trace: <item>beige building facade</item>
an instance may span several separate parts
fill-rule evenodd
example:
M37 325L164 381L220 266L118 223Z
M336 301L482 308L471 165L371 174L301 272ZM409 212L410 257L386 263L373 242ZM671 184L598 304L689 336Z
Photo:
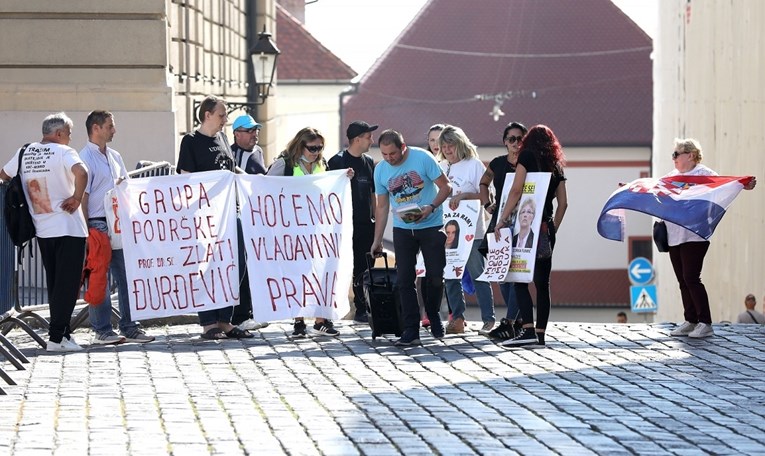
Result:
M236 102L247 101L249 47L246 30L275 30L275 8L273 0L158 0L52 2L45 0L4 0L0 6L0 123L3 127L0 148L8 157L23 143L40 139L42 119L51 112L66 111L76 123L71 146L79 150L87 140L84 122L88 112L94 109L105 109L115 113L117 132L112 146L121 152L130 169L140 160L175 162L181 136L194 128L193 105L207 94L214 94ZM257 111L264 127L260 142L266 146L272 140L267 131L274 109L270 100Z
M655 176L664 175L672 169L671 154L675 137L694 137L702 143L705 164L722 175L753 175L765 182L765 160L761 157L765 146L765 86L761 80L765 70L765 33L761 26L765 16L765 3L758 0L710 1L663 0L658 3L659 28L654 44L654 150L653 167ZM765 193L761 182L755 190L741 193L729 210L713 235L702 274L709 295L713 321L735 321L747 293L754 293L759 299L765 295L765 239L762 234L765 223ZM655 321L683 321L679 290L668 256L656 252L659 310Z

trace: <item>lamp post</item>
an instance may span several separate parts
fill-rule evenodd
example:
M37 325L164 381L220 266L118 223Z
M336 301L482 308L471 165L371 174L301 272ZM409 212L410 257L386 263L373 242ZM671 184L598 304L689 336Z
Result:
M273 83L276 67L277 60L280 52L272 38L271 34L267 32L264 24L263 30L259 35L256 43L250 50L250 55L254 72L254 84L255 90L253 94L255 99L244 103L227 103L228 115L238 109L246 110L249 114L253 114L258 105L265 103Z

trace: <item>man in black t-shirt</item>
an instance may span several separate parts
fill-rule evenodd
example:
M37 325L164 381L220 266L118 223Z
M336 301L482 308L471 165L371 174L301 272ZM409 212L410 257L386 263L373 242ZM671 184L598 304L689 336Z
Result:
M374 141L371 133L379 127L362 121L354 121L347 127L348 148L333 156L328 162L329 170L335 170L352 168L355 174L351 181L353 213L353 249L354 255L353 278L353 285L355 312L354 321L361 323L368 323L367 311L367 304L363 294L362 277L364 272L367 268L366 255L370 250L374 239L376 199L374 192L374 161L367 153Z

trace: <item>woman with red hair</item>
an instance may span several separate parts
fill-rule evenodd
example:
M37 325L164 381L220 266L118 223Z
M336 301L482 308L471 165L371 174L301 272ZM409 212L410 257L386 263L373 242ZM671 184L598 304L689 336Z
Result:
M551 172L550 183L545 200L542 223L537 248L537 256L534 272L534 282L537 292L537 321L535 330L533 315L533 304L527 283L514 283L515 290L524 325L522 330L513 338L502 343L503 346L545 345L544 336L549 317L551 301L550 290L550 276L552 265L552 250L555 244L555 235L561 223L567 207L566 179L563 168L565 159L561 145L551 129L543 125L538 125L531 128L522 140L514 180L508 195L507 203L496 224L495 233L499 239L499 230L509 225L509 217L520 201L528 172ZM545 237L549 238L549 252L543 253L539 248L546 243ZM553 214L553 199L557 199L557 206Z

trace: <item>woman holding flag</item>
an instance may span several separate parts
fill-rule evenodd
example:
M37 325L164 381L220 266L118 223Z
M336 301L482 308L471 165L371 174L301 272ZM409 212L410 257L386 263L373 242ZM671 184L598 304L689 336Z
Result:
M550 183L545 200L542 223L540 231L540 242L545 235L549 238L550 249L554 249L556 232L561 223L567 207L566 179L563 168L565 159L561 145L551 129L543 125L538 125L531 128L522 140L514 179L503 212L499 217L495 229L495 235L500 238L500 229L509 226L511 212L517 207L522 195L528 172L551 172ZM534 272L534 282L537 292L537 321L535 330L533 315L533 304L527 283L514 283L515 290L524 325L522 331L513 338L502 343L503 346L516 346L545 345L544 336L549 317L551 301L550 288L550 276L552 264L552 255L545 258L537 257ZM557 207L553 215L553 199L557 199Z
M706 338L714 335L708 296L700 277L704 259L709 247L710 242L693 232L679 225L666 221L670 260L679 284L684 311L685 322L670 332L670 336L687 336L693 338ZM691 138L676 139L672 157L675 169L663 177L681 176L717 176L718 174L701 163L703 156L699 142ZM756 184L756 180L753 178L743 189L752 190Z

